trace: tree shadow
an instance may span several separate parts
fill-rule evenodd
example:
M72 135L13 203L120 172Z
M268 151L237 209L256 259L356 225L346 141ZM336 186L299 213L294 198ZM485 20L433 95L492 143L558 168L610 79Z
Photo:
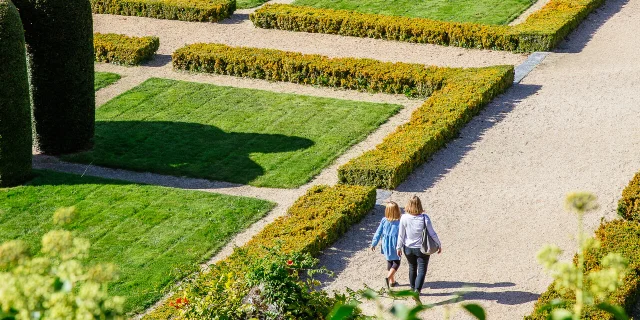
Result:
M94 148L88 151L61 157L64 160L138 171L218 180L242 184L247 184L269 172L250 158L250 154L291 152L308 148L314 145L313 141L305 138L288 136L279 134L267 134L226 132L214 126L194 123L159 121L97 121L96 126L95 143ZM272 171L277 170L277 166L268 170Z
M565 40L560 43L554 52L567 53L578 53L582 51L590 41L601 26L605 24L609 19L622 10L622 9L630 0L606 0L603 6L597 9L585 18L576 29L567 36Z
M459 137L450 142L447 146L438 152L427 162L416 169L396 190L402 192L422 192L431 187L449 172L454 166L458 164L467 153L474 149L474 143L478 141L486 131L502 121L515 106L523 100L539 91L541 87L540 85L520 84L514 84L507 92L497 97L478 115L471 120L461 131Z
M171 55L163 54L159 54L155 53L151 59L142 63L141 66L152 67L163 67L171 63L172 61L172 57Z

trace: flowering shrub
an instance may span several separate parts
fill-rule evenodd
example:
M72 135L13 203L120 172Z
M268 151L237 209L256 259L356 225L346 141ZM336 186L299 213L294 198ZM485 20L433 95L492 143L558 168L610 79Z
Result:
M43 235L41 254L34 257L30 256L26 244L16 240L3 243L0 247L0 270L5 270L0 273L0 318L4 320L57 319L122 319L124 298L119 297L110 297L107 292L107 283L115 279L114 267L110 265L83 266L83 261L87 256L90 245L87 240L73 237L70 231L54 230ZM56 211L53 222L59 225L68 222L73 215L73 207Z
M640 222L640 173L637 173L634 177L629 183L627 187L623 190L622 194L622 198L619 200L617 212L623 218L628 220L632 220Z

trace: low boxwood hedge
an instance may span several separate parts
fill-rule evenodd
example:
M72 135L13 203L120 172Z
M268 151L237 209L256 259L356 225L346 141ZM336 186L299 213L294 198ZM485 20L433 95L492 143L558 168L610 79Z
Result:
M486 104L512 84L514 76L513 66L498 66L485 68L463 69L436 67L417 64L383 62L371 59L337 58L266 49L234 47L218 44L192 44L179 49L173 55L173 65L175 69L246 77L276 81L282 81L385 93L401 93L415 97L431 97L412 116L410 123L401 126L374 150L367 152L339 168L339 178L342 183L358 185L369 185L381 188L395 188L417 167L458 134L459 130Z
M277 50L243 47L232 47L221 44L211 44L199 43L186 46L175 51L172 57L174 69L211 73L276 81L280 81L366 91L400 94L417 97L425 97L441 87L445 78L453 69L434 67L427 67L417 64L383 62L370 59L346 58L330 58L321 55L296 53Z
M159 47L159 38L151 36L147 37L133 37L117 34L108 34L94 33L94 45L95 61L126 65L137 65L143 62L151 59Z
M371 187L337 185L332 187L326 186L316 186L310 189L305 195L298 199L285 216L280 217L266 227L246 244L240 248L235 250L231 256L213 265L209 271L201 275L182 289L199 295L205 295L211 310L224 310L232 297L239 297L237 292L230 296L228 290L224 285L229 279L222 281L222 286L214 286L220 290L210 290L212 286L206 282L220 282L220 278L229 277L233 283L243 282L246 269L257 257L264 257L267 253L266 248L272 248L276 246L285 253L303 252L315 255L335 242L350 226L363 218L374 207L376 195L375 189ZM143 319L169 319L174 317L177 313L175 308L167 301ZM239 293L240 299L250 290L246 286L236 285L235 290L247 290ZM170 301L182 296L184 291L178 291ZM202 285L209 289L199 293L198 287Z
M382 188L395 188L418 166L426 161L450 140L456 137L461 128L489 102L496 96L511 86L514 76L514 70L512 66L497 66L486 68L462 71L456 76L447 80L447 84L440 90L436 92L419 108L412 114L410 122L399 127L374 149L369 151L341 166L338 170L340 182L349 184L370 185Z
M333 34L432 44L522 52L543 51L551 50L593 10L602 4L605 0L551 0L547 5L527 18L524 23L514 26L502 26L440 21L422 18L414 18L361 13L345 10L324 9L283 4L268 4L251 14L250 19L257 27L283 30Z
M622 197L619 201L617 211L620 216L625 219L640 222L640 173L639 171L630 182L627 187L623 190Z
M622 306L628 313L632 311L640 295L640 224L636 221L627 221L620 219L601 224L594 237L601 242L601 248L585 251L585 272L599 269L602 258L612 252L619 253L629 260L630 271L624 279L624 284L609 296L610 303ZM568 302L565 306L570 306L572 301L576 300L573 294L562 294L554 289L556 285L552 284L547 291L543 293L535 304L533 313L524 319L529 320L546 320L549 315L549 311L541 311L540 308L555 299L560 298ZM612 315L594 308L587 308L582 319L595 319L612 320L616 318Z
M93 13L102 14L111 14L131 16L137 16L164 19L203 22L216 22L225 19L232 15L236 8L236 0L91 0Z

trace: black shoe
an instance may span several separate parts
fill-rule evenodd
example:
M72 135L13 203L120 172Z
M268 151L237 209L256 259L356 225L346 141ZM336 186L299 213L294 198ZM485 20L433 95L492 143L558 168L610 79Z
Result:
M389 279L385 277L385 282L387 289L390 289L390 286Z
M397 282L393 282L391 285L391 287L398 287L399 285L400 284L396 281Z

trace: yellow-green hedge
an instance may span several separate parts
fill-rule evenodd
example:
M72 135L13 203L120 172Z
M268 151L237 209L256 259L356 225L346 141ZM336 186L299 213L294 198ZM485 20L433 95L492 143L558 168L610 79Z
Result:
M423 18L414 18L361 13L345 10L323 9L283 4L268 4L251 14L250 19L257 27L283 30L334 34L432 44L522 52L543 51L551 50L595 8L601 5L605 0L551 0L547 5L532 15L522 24L515 26L487 25L472 23L464 23L432 20Z
M329 246L345 233L350 226L364 217L374 207L376 195L375 189L371 187L337 185L332 187L326 186L317 186L310 189L305 195L298 199L285 216L279 218L267 226L239 250L235 250L231 256L212 267L211 272L205 273L188 286L196 286L200 283L208 281L216 281L218 277L225 276L231 271L234 281L243 281L244 271L249 265L248 261L255 260L254 257L263 257L266 253L264 247L272 248L277 245L286 253L301 252L316 254ZM147 319L170 319L177 313L174 308L165 303L144 318ZM222 296L211 297L211 308L217 308L216 303L225 303L224 292L209 292L208 294L222 294ZM178 292L173 296L180 297L183 292Z
M329 58L324 56L276 50L244 47L232 47L220 44L209 44L199 43L186 46L175 51L172 57L174 69L211 73L277 81L281 81L375 92L402 94L410 96L425 97L441 87L445 78L453 69L431 67L415 64L382 62L370 59L346 58Z
M93 13L148 17L152 18L202 22L216 22L225 19L232 15L236 8L236 0L91 0L92 8Z
M382 188L394 188L402 182L415 168L426 161L448 141L456 137L460 129L490 101L509 87L513 83L514 71L512 66L497 66L486 68L461 71L454 78L447 79L447 83L441 90L437 91L419 108L412 114L410 122L399 127L373 150L369 151L345 164L338 169L340 182L349 184L370 185Z
M619 214L622 218L635 221L640 222L640 173L639 171L630 182L628 186L623 190L622 197L619 201L617 210Z
M143 62L151 59L159 47L159 38L151 36L147 37L130 37L125 35L115 34L106 34L94 33L94 45L95 61L127 65L137 65Z
M612 252L621 254L629 260L630 273L625 277L623 285L610 295L609 299L611 303L622 306L629 314L638 300L640 293L640 224L636 221L627 221L619 219L602 224L596 232L594 237L601 241L601 248L587 251L585 255L585 272L600 269L600 262L605 255ZM539 308L546 305L554 299L559 298L569 302L567 306L575 300L575 296L571 294L562 294L555 290L553 283L547 291L540 296L534 307L534 313L524 318L527 320L546 320L548 316L548 311L540 311ZM614 320L615 319L612 315L593 308L588 308L582 319Z

